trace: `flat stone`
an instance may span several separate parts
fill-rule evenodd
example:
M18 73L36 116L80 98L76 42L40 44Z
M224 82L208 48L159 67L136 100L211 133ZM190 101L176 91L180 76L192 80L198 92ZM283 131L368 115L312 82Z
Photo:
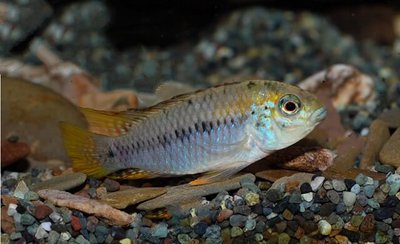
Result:
M382 112L378 117L378 118L386 123L388 127L393 128L399 128L400 126L400 109L398 108L392 108L392 109Z
M270 170L261 171L256 173L256 176L260 178L264 179L268 181L274 182L279 179L285 177L291 176L294 174L299 173L298 171L282 169L268 169Z
M167 193L156 198L145 202L140 204L137 208L143 210L152 210L157 208L161 208L174 205L183 203L192 199L213 194L218 193L221 191L228 191L240 188L241 186L240 182L245 178L249 178L254 182L256 177L252 174L244 174L227 180L204 185L194 186L188 184L166 188L167 189Z
M379 154L379 158L382 163L391 165L395 167L400 167L400 128L398 128L385 144L384 144L382 149Z
M143 188L133 188L119 191L110 193L107 193L101 197L101 201L115 208L119 209L123 209L130 205L142 202L160 196L168 191L164 188L154 188L147 187Z
M354 179L361 173L376 180L382 180L386 179L386 175L382 173L372 172L374 171L359 169L353 168L340 171L335 170L335 169L330 168L323 172L323 176L324 176L329 179L343 179L341 180L348 179Z
M345 191L344 193L343 191L343 201L346 206L349 207L353 206L356 200L356 194L353 194L355 193Z
M360 169L366 169L370 166L373 166L375 162L378 158L378 155L383 146L390 136L389 130L387 124L381 120L377 119L377 120L373 121L370 127L370 130L368 135L367 140L362 152L362 158L360 164Z
M39 191L45 189L50 189L63 191L64 190L68 190L81 185L86 181L87 176L82 173L78 172L76 173L66 174L64 175L56 176L46 181L41 182L33 185L31 187L33 191Z

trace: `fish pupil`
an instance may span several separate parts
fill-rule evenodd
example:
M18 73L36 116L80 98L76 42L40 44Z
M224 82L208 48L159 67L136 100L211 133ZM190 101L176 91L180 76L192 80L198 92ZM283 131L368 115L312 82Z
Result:
M292 112L296 110L297 109L297 105L293 102L291 101L289 101L284 104L284 109L289 112Z

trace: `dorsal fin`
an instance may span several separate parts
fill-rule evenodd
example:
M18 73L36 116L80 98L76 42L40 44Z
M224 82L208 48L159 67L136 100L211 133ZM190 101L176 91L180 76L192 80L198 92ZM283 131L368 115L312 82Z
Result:
M193 92L197 90L197 89L189 85L177 82L172 81L169 81L162 83L156 88L155 93L158 98L162 101L164 101L176 96Z
M103 111L86 108L80 108L81 112L83 113L87 120L89 124L89 129L93 132L99 134L110 136L119 136L125 134L128 130L128 129L134 125L144 117L143 113L130 111L119 112Z

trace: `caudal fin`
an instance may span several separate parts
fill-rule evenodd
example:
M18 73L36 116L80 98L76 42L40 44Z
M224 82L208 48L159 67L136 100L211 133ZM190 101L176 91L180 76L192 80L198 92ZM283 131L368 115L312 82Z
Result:
M85 173L89 176L91 176L99 178L107 175L113 171L107 169L99 159L98 152L104 151L98 148L105 146L100 144L96 138L100 138L100 136L85 130L73 125L61 121L60 125L64 139L64 145L66 149L68 154L72 161L72 166L74 170Z

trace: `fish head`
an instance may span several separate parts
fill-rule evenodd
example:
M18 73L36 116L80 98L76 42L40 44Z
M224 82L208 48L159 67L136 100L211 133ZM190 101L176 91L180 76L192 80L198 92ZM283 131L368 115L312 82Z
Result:
M313 130L326 116L327 112L322 103L314 95L295 86L281 82L272 82L265 84L263 88L258 93L252 108L253 129L257 135L258 143L263 151L272 151L281 149L290 146L303 138Z

